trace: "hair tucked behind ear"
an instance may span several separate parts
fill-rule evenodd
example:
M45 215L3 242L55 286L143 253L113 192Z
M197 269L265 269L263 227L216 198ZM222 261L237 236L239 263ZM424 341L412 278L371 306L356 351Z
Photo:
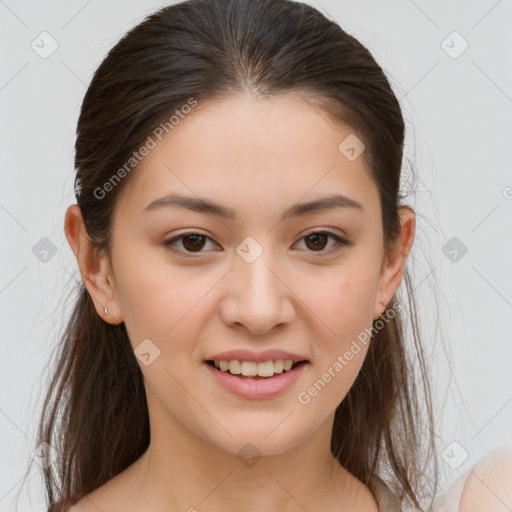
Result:
M398 209L400 205L399 187L404 137L404 124L399 104L381 67L363 45L310 5L285 0L190 0L167 7L153 14L127 33L110 51L93 76L83 102L77 127L76 152L76 197L89 235L99 250L109 251L114 207L118 195L136 169L129 172L106 195L97 192L124 165L161 123L193 98L198 104L246 91L263 98L294 91L352 129L367 147L362 156L379 191L386 248L399 236ZM149 443L149 426L143 379L124 325L109 325L98 316L88 293L81 283L72 315L62 337L39 428L38 443L48 442L58 454L57 460L43 471L50 510L60 512L125 469L143 454ZM430 387L420 339L410 278L406 270L405 277L413 340L405 340L400 311L375 333L359 375L336 412L332 436L332 452L346 469L369 486L372 473L384 476L401 500L422 509L421 499L434 496L437 475L426 473L429 459L435 458ZM396 306L394 297L387 309Z

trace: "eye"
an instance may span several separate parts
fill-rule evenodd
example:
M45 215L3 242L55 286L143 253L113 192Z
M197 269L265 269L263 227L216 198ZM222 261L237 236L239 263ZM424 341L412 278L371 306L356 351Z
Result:
M307 234L299 240L305 240L309 252L315 252L327 254L331 254L340 251L344 247L352 244L331 231L317 231ZM201 253L208 240L213 243L211 238L206 235L196 232L190 232L178 235L165 242L164 245L174 251L188 254ZM326 242L330 239L334 241L329 249L325 250ZM175 245L181 240L181 246L184 250L180 249Z
M202 248L204 247L207 240L212 241L210 237L196 232L189 232L174 237L164 243L165 246L167 246L174 251L183 252L174 245L181 239L181 246L185 248L187 253L200 253Z
M316 231L308 234L300 239L306 241L306 245L311 251L309 252L318 252L326 254L332 254L338 252L346 246L352 245L347 241L331 231ZM324 250L326 242L329 238L334 241L330 248L326 250Z

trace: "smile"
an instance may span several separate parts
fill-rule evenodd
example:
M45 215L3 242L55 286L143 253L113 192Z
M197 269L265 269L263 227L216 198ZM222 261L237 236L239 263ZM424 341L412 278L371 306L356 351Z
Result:
M236 396L248 399L262 399L275 397L291 387L294 383L306 369L310 363L306 360L294 362L290 360L273 360L262 362L232 360L228 361L216 361L210 360L203 363L205 367L213 378L215 383Z
M271 360L263 362L246 361L232 360L228 361L224 360L209 361L209 364L213 364L218 369L224 372L228 372L232 375L236 375L248 377L262 377L267 378L272 377L276 374L280 374L290 370L295 366L300 363L299 361L295 362L292 360Z

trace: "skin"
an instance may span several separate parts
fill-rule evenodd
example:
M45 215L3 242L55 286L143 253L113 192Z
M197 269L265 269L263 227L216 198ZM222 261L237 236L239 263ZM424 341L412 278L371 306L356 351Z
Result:
M411 207L400 207L401 239L385 254L378 189L369 174L362 155L351 162L337 147L353 131L315 108L301 96L293 94L260 100L248 93L196 106L146 157L120 193L113 220L112 260L104 253L96 254L88 240L77 204L66 211L65 232L100 318L114 325L124 320L133 348L149 337L161 353L148 367L138 361L145 380L151 427L151 443L145 454L128 469L80 501L72 511L89 510L180 510L293 512L298 511L379 511L370 490L341 466L329 453L334 411L354 383L368 349L366 345L306 406L296 399L299 392L307 390L383 312L401 282L406 259L414 239L415 215ZM253 400L236 397L217 385L202 363L209 355L237 348L261 351L272 347L304 355L310 362L296 383L276 398ZM173 207L143 213L146 205L170 192L210 199L236 210L236 221ZM278 222L281 213L292 205L330 195L335 191L360 202L364 209L336 208ZM188 255L182 239L175 243L176 253L163 244L172 237L196 231L209 237L199 251ZM252 236L264 251L252 264L240 257L235 249L248 236ZM307 243L306 235L327 229L352 243L328 254L336 244L333 238ZM263 456L252 468L244 465L236 454L247 442L253 443Z
M464 486L459 505L460 512L478 512L484 510L491 512L509 512L512 508L512 446L510 445L494 451L478 461L471 469Z

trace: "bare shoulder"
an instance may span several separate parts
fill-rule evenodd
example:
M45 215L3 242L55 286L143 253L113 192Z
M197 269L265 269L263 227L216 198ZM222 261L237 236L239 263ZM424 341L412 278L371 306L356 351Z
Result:
M102 510L99 503L101 500L96 497L95 491L82 498L76 503L69 508L68 512L98 512Z
M119 478L115 477L98 488L81 498L79 501L69 508L68 512L103 512L107 511L112 512L124 511L129 512L129 504L125 499L128 494L128 489L125 488Z
M512 447L506 447L491 453L480 460L472 469L467 478L461 498L459 508L459 512L475 512L484 510L487 512L509 512L512 508Z
M84 502L84 498L80 499L75 505L73 505L69 508L68 512L87 512L88 510Z
M113 477L102 485L80 499L79 501L69 508L68 512L130 512L137 507L137 499L139 494L137 470L140 458L121 472Z

